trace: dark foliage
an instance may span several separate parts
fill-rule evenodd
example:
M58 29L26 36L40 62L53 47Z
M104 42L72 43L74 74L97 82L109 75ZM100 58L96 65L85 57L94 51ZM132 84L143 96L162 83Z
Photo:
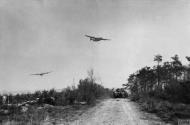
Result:
M19 104L30 103L31 105L31 101L35 101L36 103L42 105L42 104L59 105L63 105L61 106L67 105L71 105L78 102L86 102L89 104L90 104L94 103L97 98L107 97L111 95L111 90L105 88L101 85L97 83L96 84L94 79L87 78L83 80L80 80L78 86L79 87L71 86L73 87L68 87L64 89L60 92L58 92L54 89L49 90L37 91L33 93L20 94L12 95L13 94L7 95L0 95L0 110L2 106L9 104ZM3 102L3 96L6 96L6 102Z
M128 83L123 85L131 91L131 97L135 99L133 100L137 100L142 97L147 96L156 98L166 100L173 102L175 102L190 103L190 78L189 66L182 65L181 61L179 59L178 54L173 57L171 57L172 61L170 62L164 62L162 66L160 64L162 60L162 56L161 55L157 55L153 60L158 62L157 66L150 67L146 67L142 68L135 73L131 74L128 79Z
M177 117L178 118L190 118L190 106L189 108L190 100L190 65L187 66L182 64L180 60L179 59L178 55L171 57L172 61L170 62L165 62L162 64L160 64L162 60L162 56L160 55L156 55L154 59L157 63L157 65L152 67L144 67L129 76L127 84L124 84L124 87L130 90L130 96L131 100L139 102L144 110L149 112L153 112L158 114L164 120L170 121L171 120L176 122ZM188 62L190 63L190 58L186 57Z

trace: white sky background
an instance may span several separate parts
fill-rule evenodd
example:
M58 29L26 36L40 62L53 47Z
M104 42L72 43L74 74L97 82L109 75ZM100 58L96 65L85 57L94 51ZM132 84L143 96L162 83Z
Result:
M174 54L178 54L181 60L186 64L185 56L190 56L190 0L0 0L0 91L34 90L55 88L60 89L73 84L73 77L78 84L78 80L87 76L87 70L93 68L97 77L101 78L103 85L110 88L115 87L119 87L126 82L128 75L145 66L154 64L153 59L155 54L159 54L163 55L164 61L169 60ZM85 34L99 36L112 39L109 41L103 41L99 43L91 43L89 39L84 37ZM29 74L36 73L45 72L48 71L54 71L44 77L32 76Z

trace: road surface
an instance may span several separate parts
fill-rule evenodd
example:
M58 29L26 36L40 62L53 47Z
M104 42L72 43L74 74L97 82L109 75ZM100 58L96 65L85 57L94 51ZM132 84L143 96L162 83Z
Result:
M138 105L135 103L127 99L107 99L98 104L94 107L90 109L86 112L79 116L78 120L73 121L75 122L69 123L72 125L169 125L160 120L160 119L152 114L145 113L139 110Z

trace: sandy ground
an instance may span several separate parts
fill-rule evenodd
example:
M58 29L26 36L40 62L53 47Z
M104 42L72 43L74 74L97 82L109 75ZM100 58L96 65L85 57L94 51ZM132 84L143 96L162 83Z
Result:
M140 111L138 104L129 100L130 99L107 99L103 100L99 100L95 106L82 105L78 107L79 106L58 107L49 107L47 112L41 115L44 116L45 120L43 121L34 121L26 123L24 124L29 125L34 124L34 123L42 125L171 125L165 123L159 118L152 114L143 112L144 111ZM11 120L1 123L4 125L17 125L17 121L9 121ZM48 112L49 112L49 114L45 114Z
M68 124L71 125L169 125L160 120L160 119L152 114L141 112L143 111L140 111L136 103L129 101L131 100L125 99L107 99L98 104L94 107L90 109L86 112L79 116L78 119L71 123Z

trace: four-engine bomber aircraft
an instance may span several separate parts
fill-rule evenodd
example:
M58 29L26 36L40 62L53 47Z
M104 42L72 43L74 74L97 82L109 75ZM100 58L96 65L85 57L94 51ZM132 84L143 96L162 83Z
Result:
M103 40L109 40L111 39L106 39L101 37L97 37L86 35L85 36L90 38L90 40L94 41L92 42L97 42Z
M46 72L42 73L30 74L33 75L37 75L41 76L51 73L53 71L49 72Z

